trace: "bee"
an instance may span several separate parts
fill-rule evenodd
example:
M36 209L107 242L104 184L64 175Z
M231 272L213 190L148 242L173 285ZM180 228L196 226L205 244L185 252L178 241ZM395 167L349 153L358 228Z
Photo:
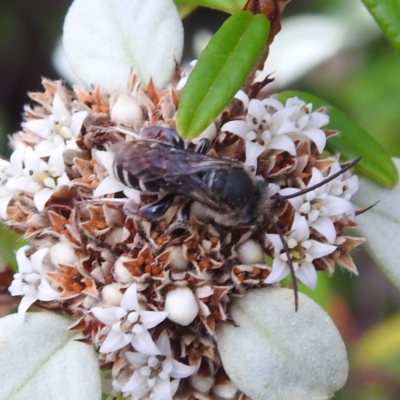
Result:
M263 214L264 205L268 198L268 183L261 177L257 177L239 161L227 158L213 157L203 154L208 147L203 145L200 152L186 149L182 140L174 130L167 130L166 135L170 143L151 139L137 140L114 145L115 156L113 170L116 178L127 186L148 193L167 193L164 197L155 202L142 207L138 211L138 215L150 219L158 219L162 217L171 205L176 195L180 195L190 199L202 205L207 216L222 225L229 226L237 225L250 226L259 222Z
M187 149L176 131L172 129L156 127L148 127L141 134L148 138L116 144L112 149L115 153L113 169L116 178L127 186L148 193L167 193L162 198L137 210L139 216L149 219L160 219L167 212L177 195L184 196L204 208L203 215L223 226L252 226L260 224L267 220L274 227L281 239L290 267L295 298L295 310L298 310L298 299L297 282L289 249L285 238L279 227L269 215L272 202L286 200L309 192L334 179L356 164L360 158L349 163L336 172L317 184L290 195L270 194L268 181L261 176L257 176L240 161L228 158L209 156L205 154L209 147L209 143L202 144L198 152ZM168 141L155 140L160 136Z

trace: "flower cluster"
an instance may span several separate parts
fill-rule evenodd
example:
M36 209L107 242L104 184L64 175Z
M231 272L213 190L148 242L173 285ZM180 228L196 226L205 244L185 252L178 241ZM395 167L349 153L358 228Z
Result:
M11 137L13 152L9 161L1 161L0 215L2 222L22 234L30 244L17 251L18 271L10 288L12 295L23 296L19 309L21 318L33 303L49 309L56 307L77 320L73 328L82 330L83 341L96 345L100 360L108 369L114 395L121 393L132 399L246 399L245 395L236 389L224 371L215 339L216 324L231 320L229 305L232 297L242 295L248 290L277 283L287 276L292 268L300 281L312 288L316 286L318 269L332 273L336 263L353 272L358 273L349 252L363 240L344 236L343 229L354 227L356 211L350 201L358 186L357 178L348 172L328 179L342 169L337 158L321 158L327 139L335 132L323 130L329 119L322 109L313 111L311 106L294 97L283 104L275 98L251 99L240 91L228 107L200 138L185 144L187 151L196 151L205 137L209 145L208 156L232 158L257 180L267 182L269 192L257 221L249 225L224 224L201 211L189 194L177 196L163 217L153 221L142 217L138 211L166 194L132 189L124 185L113 170L114 146L140 139L166 141L163 128L174 128L180 92L174 84L159 93L151 83L144 89L132 76L128 93L110 96L97 89L86 91L77 87L70 91L60 82L43 81L45 92L30 94L35 106L26 107L21 131Z

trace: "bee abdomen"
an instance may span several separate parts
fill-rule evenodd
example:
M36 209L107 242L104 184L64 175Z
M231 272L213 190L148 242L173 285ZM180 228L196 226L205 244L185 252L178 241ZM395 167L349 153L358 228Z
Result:
M158 193L161 189L159 185L155 179L155 181L147 182L146 183L139 179L117 163L114 163L113 170L114 170L114 174L118 180L124 184L124 185L129 187L140 191L152 193Z

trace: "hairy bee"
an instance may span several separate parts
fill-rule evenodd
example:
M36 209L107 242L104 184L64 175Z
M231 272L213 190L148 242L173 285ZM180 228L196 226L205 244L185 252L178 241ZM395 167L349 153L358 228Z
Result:
M204 208L203 214L223 226L251 226L262 222L267 216L271 199L276 198L286 200L314 190L339 176L358 162L360 158L349 163L336 172L317 184L290 195L282 196L278 194L271 196L267 180L260 176L256 176L239 161L226 158L205 156L208 146L200 146L201 151L197 152L186 149L184 143L175 130L156 127L149 127L142 135L151 139L138 140L118 144L114 146L115 157L113 167L116 178L129 187L149 193L167 192L165 196L155 202L142 207L138 210L137 214L148 219L159 219L164 215L171 205L176 195L185 196ZM297 282L289 248L280 229L273 220L269 220L281 238L284 250L288 258L295 296L295 309L298 310ZM156 140L160 135L169 142Z
M156 202L140 208L137 213L145 218L154 219L161 218L171 205L176 195L182 195L204 206L206 215L220 224L228 226L237 225L250 226L259 221L264 215L265 203L268 199L268 184L262 177L257 177L240 162L232 159L208 156L199 152L192 151L184 148L183 142L174 130L168 130L167 137L170 143L154 140L137 140L116 145L114 149L116 154L113 167L116 178L127 186L149 193L167 192L166 196Z

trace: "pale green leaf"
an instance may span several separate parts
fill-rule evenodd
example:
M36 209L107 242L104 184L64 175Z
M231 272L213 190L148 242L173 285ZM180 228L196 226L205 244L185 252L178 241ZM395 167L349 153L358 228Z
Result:
M75 341L78 337L76 333L67 330L73 321L55 314L42 312L40 313L27 313L25 322L21 323L17 314L9 315L0 319L0 374L1 378L0 393L0 399L17 400L54 399L61 400L99 400L101 396L101 385L98 358L92 346Z
M63 45L69 61L74 71L87 85L98 84L106 91L126 90L127 82L131 71L139 76L140 80L146 85L151 77L158 88L163 88L169 83L175 72L176 64L180 62L183 46L183 30L181 21L175 5L172 0L154 0L150 1L134 0L75 0L70 7L64 23Z
M299 311L295 311L293 290L273 287L251 290L242 298L235 300L231 308L232 315L236 325L230 324L219 324L217 331L218 348L222 358L224 368L235 385L253 400L280 400L284 399L311 400L328 399L345 384L348 372L348 365L345 346L337 329L327 314L313 301L303 294L299 292Z
M400 290L400 208L399 204L400 194L400 184L392 189L383 188L370 180L361 177L360 186L356 194L352 199L352 202L362 209L370 206L378 202L374 207L357 217L358 231L360 235L366 238L365 247L370 255L395 286ZM393 159L398 171L400 171L400 159Z

